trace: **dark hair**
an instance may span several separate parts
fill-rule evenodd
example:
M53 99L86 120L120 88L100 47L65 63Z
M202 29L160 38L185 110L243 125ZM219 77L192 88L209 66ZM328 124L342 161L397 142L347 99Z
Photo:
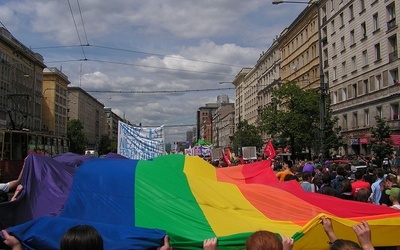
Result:
M337 190L329 186L325 186L318 190L320 191L317 191L321 194L327 195L330 196L338 197L339 195Z
M362 202L368 202L369 196L370 198L371 193L370 189L366 188L362 188L360 189L359 189L356 195L356 200Z
M330 246L329 250L362 250L362 248L355 242L350 240L338 239L333 242L334 243Z
M312 177L311 173L309 172L303 172L302 175L302 179L303 181L307 181L308 179Z
M384 176L384 172L382 168L377 168L376 170L376 174L378 178L383 178Z
M102 237L97 230L93 227L89 225L76 225L78 226L71 227L63 236L60 242L60 250L103 250L103 241Z
M292 168L293 164L294 163L290 160L286 160L286 161L283 162L287 164L288 164L289 168Z
M363 178L364 174L362 170L357 170L355 173L355 179L357 180L361 180Z
M324 185L325 184L330 184L331 180L331 178L330 174L323 174L321 178Z
M288 181L293 180L299 181L297 176L292 174L288 174L284 177L284 181Z
M340 189L341 193L350 192L352 191L352 188L350 180L346 179L342 181L340 185Z
M346 174L345 168L341 166L339 166L339 168L338 166L336 170L337 174L338 175L345 176Z
M276 234L273 233L269 231L261 231L254 232L251 236L250 235L246 241L246 250L262 250L266 249L273 250L281 250L283 249L283 245L281 241Z

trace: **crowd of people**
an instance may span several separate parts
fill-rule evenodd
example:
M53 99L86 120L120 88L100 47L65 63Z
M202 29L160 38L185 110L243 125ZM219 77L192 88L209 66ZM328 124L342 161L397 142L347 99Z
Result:
M276 176L280 182L294 180L298 181L304 191L310 192L314 192L337 197L348 200L352 200L386 206L396 209L400 209L399 201L400 199L400 181L397 174L391 172L387 169L377 167L373 165L366 166L362 168L356 168L347 163L342 163L326 162L326 164L320 164L317 160L316 162L306 161L299 161L296 165L290 160L285 160L282 164L275 162L273 167L276 172Z

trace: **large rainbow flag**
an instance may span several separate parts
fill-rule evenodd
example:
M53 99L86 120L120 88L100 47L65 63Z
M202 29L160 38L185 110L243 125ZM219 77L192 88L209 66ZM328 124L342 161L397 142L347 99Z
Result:
M83 221L87 224L100 225L111 225L124 228L124 232L131 233L130 228L145 229L140 247L128 249L146 249L162 242L162 238L165 233L170 236L170 243L174 249L200 249L205 238L218 237L218 249L243 249L246 238L256 230L267 230L295 238L294 249L328 249L327 238L322 227L320 217L324 215L332 219L334 229L338 237L358 241L351 227L365 219L372 229L372 238L374 246L400 246L400 211L381 206L353 201L348 201L324 195L304 192L296 181L279 183L268 161L264 161L227 168L215 168L198 156L170 155L156 158L150 161L119 159L93 159L82 164L75 172L69 197L61 213L51 222L52 228L57 228L57 223L67 223L66 220ZM9 229L28 245L28 232L35 220L14 227ZM113 241L122 241L120 236L111 237L109 233L105 238L106 246L113 246ZM57 244L58 238L53 233L51 237ZM134 232L140 239L140 232ZM124 249L119 243L117 249ZM31 249L38 249L31 245Z

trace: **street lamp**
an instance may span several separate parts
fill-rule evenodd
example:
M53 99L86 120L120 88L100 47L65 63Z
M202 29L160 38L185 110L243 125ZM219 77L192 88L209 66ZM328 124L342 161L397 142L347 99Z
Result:
M321 92L320 97L320 144L322 151L322 156L324 159L327 157L325 154L326 149L324 143L325 135L325 131L326 105L326 98L329 87L328 88L328 83L324 82L323 64L322 53L322 43L321 24L320 11L320 7L319 2L322 0L300 1L296 1L276 0L272 0L272 4L276 5L284 3L289 3L312 4L317 4L318 32L319 57L320 84L319 88Z

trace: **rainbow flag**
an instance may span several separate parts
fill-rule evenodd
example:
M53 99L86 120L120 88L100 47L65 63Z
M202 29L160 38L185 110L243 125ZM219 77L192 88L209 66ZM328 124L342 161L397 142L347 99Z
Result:
M170 243L174 249L200 249L205 238L218 237L218 249L243 249L247 236L258 230L267 230L295 238L294 249L328 249L327 238L322 227L320 217L324 215L332 219L334 229L338 237L358 241L351 227L365 219L372 229L372 241L375 246L400 246L400 211L381 206L353 201L348 201L324 195L304 192L296 181L279 183L267 160L228 168L215 168L198 156L168 155L151 160L97 159L90 160L77 169L69 197L60 217L86 221L94 223L163 230L170 236Z

